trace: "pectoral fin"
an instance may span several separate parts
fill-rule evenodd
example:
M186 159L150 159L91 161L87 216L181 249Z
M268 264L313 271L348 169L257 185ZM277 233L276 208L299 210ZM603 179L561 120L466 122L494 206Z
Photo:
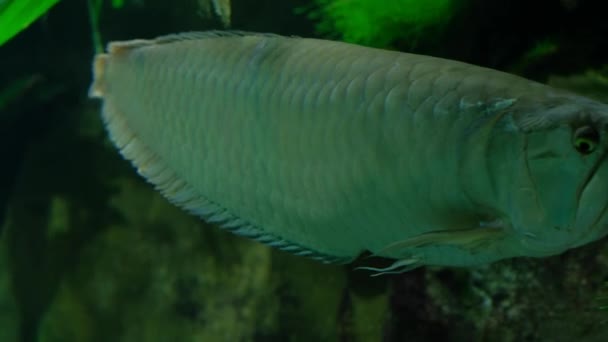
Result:
M376 267L358 267L357 269L367 270L376 272L374 276L407 272L424 265L424 255L416 252L416 248L432 246L451 246L461 248L473 252L486 244L501 238L505 236L505 231L497 226L484 226L473 229L443 230L434 231L422 234L400 241L396 242L373 254L379 256L385 256L389 255L398 259L390 265L382 268Z
M429 232L400 241L391 244L375 254L382 255L432 245L446 245L458 247L469 250L475 249L487 242L501 238L505 233L503 229L482 227L471 229L449 230L442 230Z

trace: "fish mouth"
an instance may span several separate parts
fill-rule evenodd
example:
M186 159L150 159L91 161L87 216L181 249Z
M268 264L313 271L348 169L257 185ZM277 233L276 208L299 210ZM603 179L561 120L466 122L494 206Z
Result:
M577 191L577 203L576 216L571 226L577 230L582 230L578 236L574 245L577 246L593 241L606 233L608 229L608 222L606 222L608 210L608 178L603 175L608 175L608 151L604 151L590 170Z
M515 229L520 244L527 255L540 256L545 256L557 254L569 249L584 245L600 238L608 233L608 150L604 150L588 170L573 193L573 214L569 220L558 226L547 226L543 224L544 228L530 229ZM519 189L520 195L517 199L526 201L526 207L536 207L538 211L530 211L538 213L539 217L530 216L523 222L534 222L534 217L540 224L543 220L542 216L546 214L541 203L537 202L538 198L534 196L536 188L533 181L528 186ZM526 169L530 177L530 171L526 163Z

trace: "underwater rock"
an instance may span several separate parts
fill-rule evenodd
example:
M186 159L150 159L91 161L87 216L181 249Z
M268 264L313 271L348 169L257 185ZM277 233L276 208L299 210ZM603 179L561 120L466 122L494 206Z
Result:
M608 334L607 314L598 309L596 297L601 288L602 281L608 274L606 270L608 266L600 256L608 252L605 243L602 249L600 245L588 249L571 251L562 256L544 260L520 259L510 260L473 270L432 270L427 273L427 292L433 305L439 309L441 319L452 336L460 336L455 340L494 341L602 341L598 337Z
M387 316L387 291L371 296L349 293L345 269L341 266L321 264L304 258L299 258L235 236L206 225L171 205L137 178L127 176L116 181L121 191L110 201L123 218L120 224L110 226L84 247L73 272L66 275L41 322L39 340L47 342L114 340L119 341L247 341L291 338L300 341L334 341L346 336L363 340L375 340L383 334L383 323ZM353 314L348 324L343 323L345 295L351 297Z
M41 321L38 340L48 342L113 340L122 341L240 341L282 339L333 341L345 336L359 340L375 340L383 334L388 292L384 291L371 296L354 293L349 290L345 269L341 266L321 264L304 258L299 258L235 236L206 225L173 206L135 177L126 176L115 181L120 193L111 198L111 206L120 213L121 223L111 225L84 246L73 271L65 276ZM345 318L344 297L350 297L352 315ZM360 272L362 277L368 278L366 272Z
M112 199L113 206L119 211L124 220L122 224L110 226L92 242L84 247L74 274L68 274L43 320L39 336L41 341L74 341L91 340L82 336L95 336L99 340L142 341L207 341L224 340L229 341L250 340L252 336L274 326L277 303L273 295L274 285L270 272L270 249L257 244L250 244L235 238L218 237L218 232L183 214L159 196L150 193L145 184L129 178L120 182L120 194ZM65 321L80 322L67 325Z

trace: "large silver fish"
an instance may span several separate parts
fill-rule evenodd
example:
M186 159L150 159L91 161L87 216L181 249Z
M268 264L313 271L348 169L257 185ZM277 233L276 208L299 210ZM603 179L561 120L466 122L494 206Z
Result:
M107 53L96 56L91 96L103 98L103 118L114 143L139 172L172 202L231 231L293 253L332 262L349 262L365 251L396 260L394 265L377 271L398 272L422 265L468 266L516 256L548 256L597 240L608 233L608 179L607 144L608 105L505 73L450 60L369 48L333 41L283 37L269 34L207 32L172 35L154 39L110 43Z

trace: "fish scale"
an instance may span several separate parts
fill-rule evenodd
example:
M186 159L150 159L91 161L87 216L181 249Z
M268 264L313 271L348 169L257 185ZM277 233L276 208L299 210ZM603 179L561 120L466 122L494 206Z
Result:
M215 182L209 182L208 188L210 193L218 193L227 189L218 181L223 175L223 170L233 170L236 168L243 168L242 164L249 164L243 161L241 165L234 160L235 156L230 154L230 152L235 153L234 145L238 144L238 140L228 140L225 151L229 154L222 158L221 153L211 154L213 159L204 158L203 161L208 160L209 167L202 167L198 172L210 174L210 177L216 180ZM194 99L189 106L186 99L193 99L193 97L175 96L153 96L161 94L148 93L155 98L161 98L160 105L162 112L181 112L180 108L187 108L193 106ZM168 128L174 129L173 138L169 135L171 131L167 130L162 140L177 139L177 146L190 146L188 140L193 138L190 134L180 134L186 130L186 121L184 117L184 120L176 120ZM290 104L288 100L288 108L302 109L306 105L303 100L302 92L306 89L296 83L304 82L292 77L286 90L293 90ZM168 69L160 67L166 71L160 73L158 77L152 76L145 82L149 82L159 85L166 84L170 88L177 88L185 85L176 85L177 81L176 77L179 77L181 68L177 68L176 76L170 77ZM355 98L359 98L366 89L362 80L363 76L357 75L346 87L345 95ZM234 128L230 127L227 130L222 123L218 121L208 121L202 120L200 124L203 128L206 123L213 131L219 132L220 131L226 132L224 134L231 136L231 132ZM357 114L356 110L365 109L366 102L351 101L351 109L356 112L352 114L354 118L360 120L366 115L366 112L361 112ZM247 83L245 82L238 84L231 84L225 81L227 89L226 90L228 97L241 89L245 87L241 86ZM229 107L236 113L243 112L246 101L240 102L236 101L234 105ZM306 151L297 151L306 147L307 141L298 141L295 153L301 155L305 155ZM364 166L351 166L352 173L349 177L353 179L361 177L358 169ZM217 142L213 136L206 133L205 145L208 146ZM213 165L222 165L223 160L232 160L233 165L215 168L209 166ZM144 112L152 113L155 101L150 101ZM339 184L340 180L327 179L327 176L320 175L315 179L320 180L325 179ZM241 150L244 155L253 155L257 152L249 149ZM288 217L283 224L290 226L297 224ZM269 178L284 177L288 176L284 174L271 173ZM363 64L360 59L355 59L354 65L360 68ZM357 251L349 253L353 255L363 250L364 246L356 246ZM353 144L357 135L350 135L345 138L350 138ZM146 64L154 62L148 61L146 56L139 56L138 58L144 59ZM242 96L251 96L245 91L243 95L236 94L235 98ZM185 54L185 58L192 58L192 52ZM261 222L261 226L267 226L262 218L257 222ZM280 190L286 191L288 186L294 187L294 184L290 184ZM348 172L344 172L341 177L347 176L346 182L348 182ZM168 58L160 58L160 63L164 63ZM300 230L302 234L306 232L305 228L301 226ZM192 77L185 77L185 79L190 79L188 83L192 83ZM184 73L184 76L191 75L192 71ZM290 234L280 233L276 235L288 236ZM174 103L170 104L169 100L175 98ZM224 201L230 202L235 200L229 198ZM305 135L299 135L300 139L304 139ZM154 150L161 150L161 147L155 147ZM309 126L313 124L313 121L308 121ZM151 92L150 88L146 88L146 92ZM284 168L277 168L277 171L284 170ZM230 115L231 111L227 111L226 115ZM159 118L167 117L159 114ZM267 183L272 184L272 181L266 181ZM238 208L232 210L239 212ZM297 62L293 67L298 67ZM296 114L303 115L297 111L296 111ZM130 93L127 89L124 93ZM295 229L298 227L292 227L289 229ZM151 136L156 134L147 133ZM137 85L141 87L142 82ZM344 150L348 147L343 146ZM167 99L166 102L161 99ZM332 124L330 119L328 123ZM332 158L329 155L327 159ZM298 240L293 238L289 240ZM144 50L140 53L144 54ZM240 68L241 73L243 68ZM340 178L340 175L335 176ZM217 201L222 203L222 200ZM166 90L159 90L163 92ZM307 128L305 125L303 128ZM318 137L323 139L324 137ZM133 120L133 118L128 119Z
M494 237L500 232L480 227L480 221L501 201L492 186L495 179L508 179L487 174L497 168L487 153L490 145L495 149L516 148L499 143L511 133L490 134L513 103L548 91L545 86L507 74L454 61L362 47L344 43L261 34L205 32L109 44L108 53L96 57L91 95L104 99L103 116L111 138L129 161L172 202L232 231L288 251L326 261L349 262L365 251L390 258L410 257L398 265L443 264L471 265L518 254ZM484 251L467 249L480 239L495 243ZM403 247L397 252L387 248L396 243ZM153 165L141 166L152 159Z

